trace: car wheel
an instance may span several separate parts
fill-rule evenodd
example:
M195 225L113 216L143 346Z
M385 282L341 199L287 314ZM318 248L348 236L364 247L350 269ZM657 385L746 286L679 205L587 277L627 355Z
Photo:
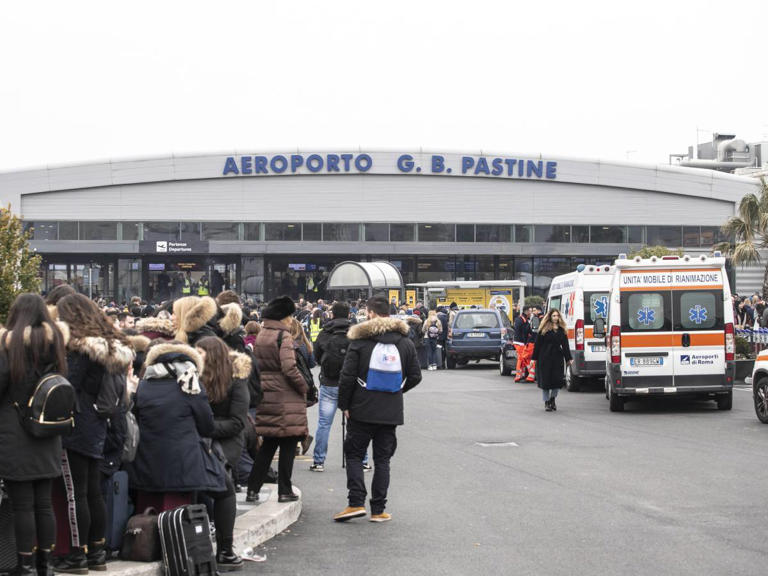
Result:
M565 380L566 378L566 389L570 392L576 392L580 391L582 382L581 378L572 374L571 366L570 365L566 367Z
M755 411L758 419L764 424L768 424L768 377L761 377L755 383L753 387L753 395Z
M611 412L624 412L624 400L612 391L609 384L608 389L609 408Z
M510 376L512 373L512 367L507 364L504 353L499 356L499 367L501 376Z
M717 405L719 410L727 411L732 409L733 397L733 392L729 391L728 393L719 395L717 397Z
M456 364L460 366L464 366L470 361L467 359L461 359L456 361Z
M456 361L454 357L448 356L446 360L446 363L447 369L455 369L456 367Z

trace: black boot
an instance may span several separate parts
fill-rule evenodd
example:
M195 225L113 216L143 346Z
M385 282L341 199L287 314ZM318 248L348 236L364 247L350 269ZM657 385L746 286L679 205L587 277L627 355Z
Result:
M26 555L18 554L17 557L17 567L9 574L12 576L37 576L35 564L35 555L33 554Z
M545 404L545 411L553 411L552 405L552 401L551 400L547 400L544 404Z
M218 570L222 572L238 571L242 569L244 564L242 558L235 553L231 546L225 546L217 554L216 561Z
M36 565L37 569L37 576L53 576L54 574L53 569L51 565L51 550L38 550L37 553Z
M551 400L551 406L553 411L556 411L557 409L555 398L553 397Z
M250 488L247 492L246 499L245 501L248 503L253 503L259 501L259 493L258 491L250 490Z
M88 575L88 561L85 550L86 549L82 548L71 548L70 553L66 556L61 557L55 560L53 566L55 572L60 573L80 575Z
M99 543L91 544L88 549L87 558L88 569L96 571L106 571L107 567L106 563L107 557L105 546L105 540L101 540Z

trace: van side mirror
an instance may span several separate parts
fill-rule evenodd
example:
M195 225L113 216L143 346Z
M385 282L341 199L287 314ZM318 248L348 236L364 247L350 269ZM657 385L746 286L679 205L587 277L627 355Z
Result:
M606 333L605 328L605 320L602 318L597 318L594 323L593 334L594 338L605 338Z

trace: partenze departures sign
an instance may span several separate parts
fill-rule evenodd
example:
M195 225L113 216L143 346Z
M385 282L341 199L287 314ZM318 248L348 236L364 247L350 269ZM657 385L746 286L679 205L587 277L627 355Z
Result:
M480 176L507 178L557 180L557 162L539 159L475 156L451 154L442 155L438 154L344 153L242 155L226 157L222 176L247 176L297 174L362 174L366 173L387 174L414 174Z

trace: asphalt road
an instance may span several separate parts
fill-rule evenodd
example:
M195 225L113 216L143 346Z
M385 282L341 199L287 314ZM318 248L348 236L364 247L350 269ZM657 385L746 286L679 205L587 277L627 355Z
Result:
M758 575L768 571L768 427L756 421L748 390L736 390L732 412L719 412L713 402L649 402L628 404L626 413L610 413L602 391L560 394L557 413L545 413L538 389L499 375L495 366L485 363L451 371L425 372L423 384L406 395L406 425L398 429L399 447L393 461L388 510L394 517L388 524L373 524L362 518L338 525L331 517L346 505L345 475L341 467L340 422L335 421L325 473L308 472L309 461L297 460L293 479L305 494L301 520L258 551L268 556L265 563L248 566L251 572L265 575L362 574L391 575L445 574L630 575ZM310 429L317 427L315 408L310 413Z

